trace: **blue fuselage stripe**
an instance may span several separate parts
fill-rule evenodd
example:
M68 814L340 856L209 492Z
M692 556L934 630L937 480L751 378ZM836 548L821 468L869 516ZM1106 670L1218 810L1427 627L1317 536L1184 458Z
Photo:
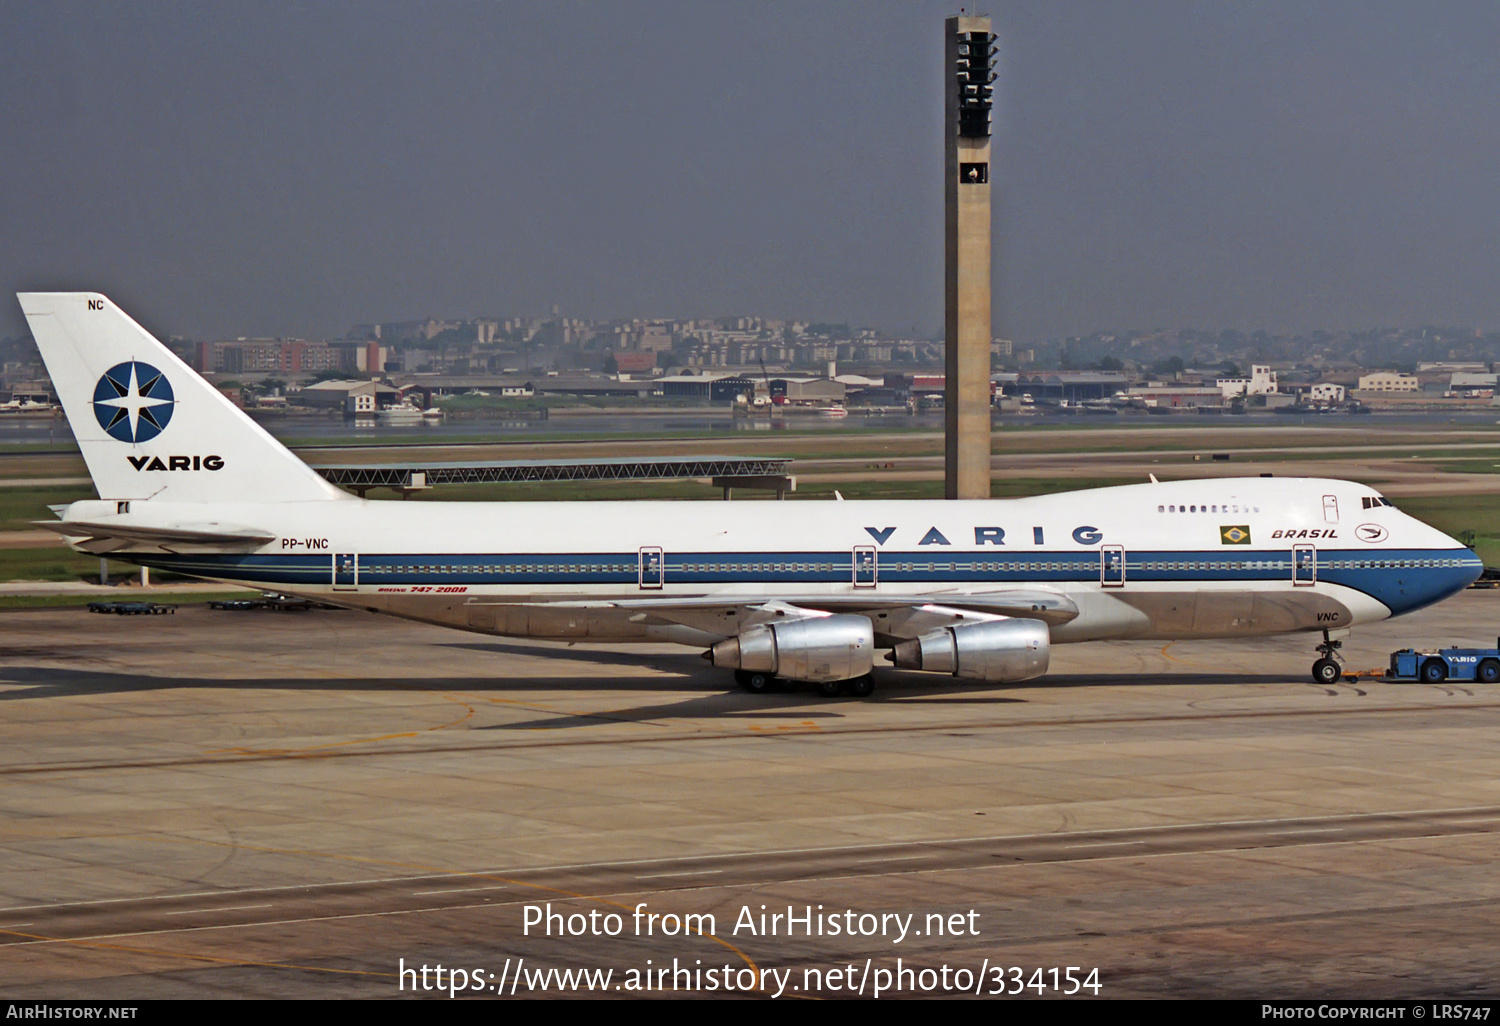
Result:
M357 557L357 581L362 586L533 585L635 585L643 578L641 553L488 554L370 554ZM1470 550L1461 549L1318 550L1315 572L1318 581L1354 588L1398 611L1417 607L1464 587L1479 575L1483 565ZM882 584L945 584L1100 583L1101 553L1092 550L1083 552L887 551L879 553L877 575ZM660 580L667 585L852 584L854 569L852 552L801 552L664 553ZM1291 550L1127 551L1124 564L1124 583L1290 581L1294 572ZM332 581L333 555L152 555L139 558L145 565L186 574L259 583L325 585ZM342 571L339 583L354 583L354 573ZM644 576L655 584L657 573L649 567Z

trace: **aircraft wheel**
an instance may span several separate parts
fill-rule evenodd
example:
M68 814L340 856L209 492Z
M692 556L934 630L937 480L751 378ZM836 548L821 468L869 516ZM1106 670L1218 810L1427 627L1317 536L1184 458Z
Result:
M757 671L734 670L734 680L745 690L753 694L763 694L770 691L774 682L773 675Z
M1476 675L1476 681L1484 683L1493 683L1500 682L1500 662L1493 659L1486 659L1479 664Z
M868 697L872 694L875 687L874 677L870 674L866 674L846 682L848 692L852 697L863 698Z
M1439 659L1430 659L1421 666L1421 678L1424 682L1433 683L1438 683L1446 679L1448 675L1446 665Z
M823 697L830 698L838 697L842 692L843 681L822 681L817 686L819 692Z
M1312 672L1313 679L1320 684L1330 684L1338 681L1341 675L1341 670L1338 663L1332 659L1322 658L1313 663Z

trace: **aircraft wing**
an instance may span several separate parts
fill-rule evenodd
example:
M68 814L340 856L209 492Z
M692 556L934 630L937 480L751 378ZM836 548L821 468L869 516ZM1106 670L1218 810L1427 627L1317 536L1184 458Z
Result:
M33 525L64 535L77 548L90 553L103 554L130 547L151 546L170 552L182 547L207 546L253 549L272 541L275 536L259 530L223 524L190 525L171 528L158 528L115 523L76 521L38 521Z
M830 599L827 608L842 612L936 605L1007 617L1037 619L1052 625L1068 623L1079 615L1080 610L1072 600L1060 593L1038 589L1016 589L999 591L959 591L930 593L917 597L881 596L878 601L872 601L870 596L853 595ZM824 608L820 601L811 605Z
M1077 605L1063 594L1044 589L1022 588L999 590L964 590L911 596L859 594L821 597L803 597L793 600L736 600L729 598L654 597L611 601L607 604L625 610L635 610L660 622L681 624L716 633L733 634L755 624L832 613L851 613L867 615L878 624L927 623L932 617L910 615L922 611L948 611L977 614L977 618L1009 617L1041 620L1051 626L1065 624L1080 615Z

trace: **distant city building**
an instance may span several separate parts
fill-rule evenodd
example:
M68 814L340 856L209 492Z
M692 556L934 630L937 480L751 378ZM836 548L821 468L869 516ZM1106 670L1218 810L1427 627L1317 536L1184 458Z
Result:
M885 376L885 386L906 394L909 397L934 396L944 395L946 390L946 374L914 374L892 373Z
M1128 398L1141 400L1147 407L1162 408L1179 408L1218 407L1223 405L1224 397L1222 390L1216 387L1194 387L1147 386L1130 391Z
M673 334L670 328L660 325L649 325L642 328L637 335L635 341L637 349L653 353L672 350L674 342Z
M615 360L617 373L642 373L651 371L657 367L658 355L656 351L620 351L612 354Z
M817 404L842 403L846 396L846 386L842 381L819 378L775 378L770 381L770 393L773 398L780 396L785 398L786 402L793 404Z
M1455 372L1450 379L1450 390L1462 397L1476 398L1481 397L1491 397L1496 393L1498 375L1494 373L1475 373Z
M752 379L742 376L705 374L701 375L679 375L656 379L655 386L664 397L695 398L707 398L712 400L733 402L739 395L754 395L755 383Z
M372 414L399 400L399 393L394 387L374 381L330 380L305 386L297 394L298 405L326 408L337 408L349 415Z
M481 345L492 345L501 332L501 325L500 320L483 318L474 321L475 335L475 341Z
M330 371L348 372L369 369L366 365L373 353L377 366L382 360L383 348L377 343L354 342L337 344L279 339L242 340L198 343L193 353L196 369L207 372L234 374L297 374L301 373L314 374Z
M1267 395L1278 391L1276 372L1268 365L1253 365L1251 377L1245 378L1225 378L1217 379L1216 383L1221 391L1222 398L1229 399L1239 396Z
M1075 402L1108 398L1125 390L1129 383L1123 373L1106 371L1058 371L1054 372L1024 373L1017 375L1015 389L1022 394L1029 394L1035 399L1054 399Z
M1486 372L1490 369L1484 362L1472 361L1430 361L1418 363L1417 368L1418 374L1427 372L1482 373Z
M9 399L18 405L29 404L36 406L55 405L57 401L49 379L18 380L11 384L9 390Z
M1344 385L1333 383L1319 383L1311 386L1308 395L1309 400L1316 403L1341 403L1345 401L1347 391Z
M1420 384L1416 375L1397 372L1379 372L1362 376L1358 380L1358 390L1365 391L1395 393L1407 393L1420 391Z

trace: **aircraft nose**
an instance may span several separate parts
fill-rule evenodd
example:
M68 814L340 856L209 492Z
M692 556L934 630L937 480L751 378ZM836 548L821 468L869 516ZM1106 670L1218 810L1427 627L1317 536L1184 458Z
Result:
M1438 553L1431 553L1438 558L1413 560L1409 565L1393 572L1389 587L1390 597L1385 600L1394 612L1409 612L1440 601L1465 589L1481 576L1485 567L1477 554L1454 539L1449 539L1454 543L1451 549Z

